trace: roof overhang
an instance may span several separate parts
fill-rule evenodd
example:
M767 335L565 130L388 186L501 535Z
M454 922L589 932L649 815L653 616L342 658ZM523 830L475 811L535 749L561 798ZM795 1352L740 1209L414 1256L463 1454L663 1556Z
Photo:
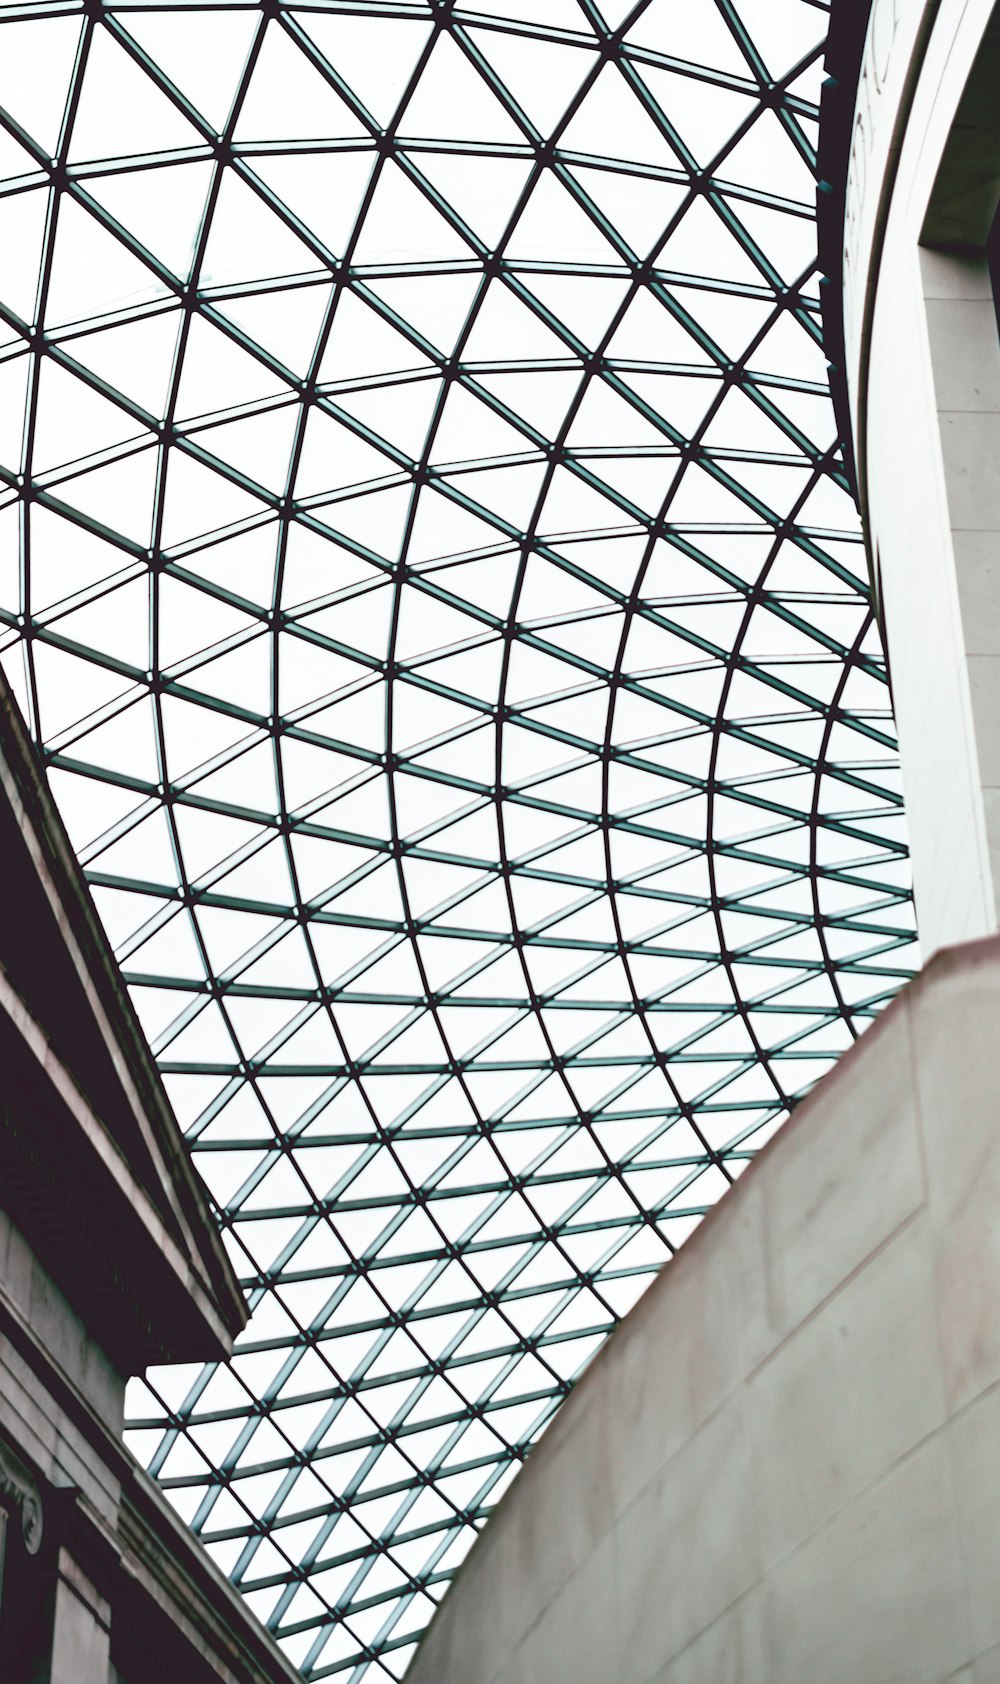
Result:
M5 880L0 945L0 1062L5 1084L0 1111L0 1162L7 1201L45 1265L65 1287L74 1309L125 1372L137 1372L149 1362L225 1355L246 1319L244 1300L90 895L13 698L4 684L0 689L0 848Z

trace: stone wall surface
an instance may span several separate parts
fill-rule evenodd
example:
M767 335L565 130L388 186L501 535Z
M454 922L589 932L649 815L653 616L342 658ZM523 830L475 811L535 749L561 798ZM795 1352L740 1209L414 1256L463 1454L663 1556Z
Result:
M407 1675L407 1684L855 1684L1000 1684L1000 937L942 951L800 1107L622 1324L589 1369L494 1514L442 1605Z
M997 614L1000 520L996 451L1000 429L1000 356L985 242L1000 193L1000 106L995 93L1000 46L1000 11L993 0L876 0L858 96L848 187L843 282L848 381L862 510L890 661L918 921L923 952L994 932L1000 924L1000 620Z

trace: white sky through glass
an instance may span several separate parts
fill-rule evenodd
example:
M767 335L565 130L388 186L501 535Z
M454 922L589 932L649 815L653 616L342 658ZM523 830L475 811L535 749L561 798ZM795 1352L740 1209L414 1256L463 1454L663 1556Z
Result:
M24 710L254 1311L230 1365L159 1370L132 1387L130 1442L307 1678L400 1679L419 1634L484 1519L585 1361L780 1121L914 968L913 918L889 699L857 521L836 443L819 326L813 167L826 9L807 0L663 0L599 10L590 0L510 0L500 11L443 4L67 4L0 5L0 660Z

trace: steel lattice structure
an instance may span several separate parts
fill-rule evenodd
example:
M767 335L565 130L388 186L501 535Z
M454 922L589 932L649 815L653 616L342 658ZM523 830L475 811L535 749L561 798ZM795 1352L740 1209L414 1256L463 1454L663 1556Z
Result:
M499 12L428 0L203 5L54 3L0 6L3 663L47 758L51 779L254 1309L231 1366L150 1374L133 1392L133 1445L308 1678L396 1677L477 1527L608 1328L913 964L913 929L890 709L857 525L834 435L818 322L812 170L825 9L809 0L512 0Z

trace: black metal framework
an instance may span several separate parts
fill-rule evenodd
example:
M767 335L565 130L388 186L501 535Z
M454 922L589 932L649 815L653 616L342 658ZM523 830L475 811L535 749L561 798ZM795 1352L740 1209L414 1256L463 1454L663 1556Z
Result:
M151 1373L132 1393L132 1444L307 1677L395 1678L490 1506L606 1331L913 964L913 929L893 733L856 519L834 434L815 294L814 146L825 8L808 0L513 1L497 12L443 3L53 4L0 6L0 207L2 660L23 704L254 1310L231 1366Z

